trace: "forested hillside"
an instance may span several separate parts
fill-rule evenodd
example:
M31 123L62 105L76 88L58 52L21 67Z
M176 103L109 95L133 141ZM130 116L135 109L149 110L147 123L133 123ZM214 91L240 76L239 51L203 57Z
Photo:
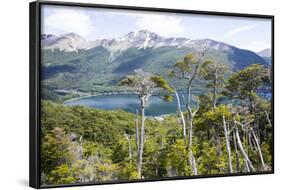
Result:
M148 98L154 90L160 88L164 90L161 96L167 101L171 99L174 92L177 96L177 91L166 82L162 77L139 71L123 79L118 85L133 87L139 95L140 105L139 111L134 114L119 110L108 111L88 108L80 106L66 106L49 101L42 101L41 130L41 159L42 181L43 185L122 180L137 179L145 179L182 176L221 174L264 171L270 171L272 166L272 123L271 102L255 94L262 83L270 82L267 71L262 66L254 64L238 72L234 73L223 86L221 80L225 68L208 61L201 65L200 61L193 61L192 55L187 55L183 61L178 61L169 75L177 81L178 68L185 73L188 88L191 87L192 77L197 74L196 69L200 68L199 75L209 83L208 88L212 89L211 94L201 95L195 99L189 100L184 104L179 102L179 108L177 113L164 116L163 119L145 116L145 109L149 102ZM217 102L217 97L222 94L234 102ZM197 105L193 105L188 101L196 101ZM217 82L213 83L214 76Z

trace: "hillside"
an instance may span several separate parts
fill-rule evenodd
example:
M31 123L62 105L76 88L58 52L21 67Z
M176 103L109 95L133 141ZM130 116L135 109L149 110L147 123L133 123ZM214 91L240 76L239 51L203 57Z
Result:
M136 166L137 147L135 140L135 119L133 114L119 110L106 111L78 106L72 106L70 107L48 101L42 101L41 130L41 178L43 186L48 185L121 180L137 179ZM159 121L149 117L146 120L144 153L143 156L143 172L144 179L185 176L192 176L191 169L188 163L188 153L184 142L181 136L181 127L179 124L179 117L176 115L165 117L163 121ZM203 106L199 111L198 115L195 122L196 126L194 133L194 150L196 158L199 158L197 163L198 171L198 175L224 174L228 174L227 163L227 154L225 146L225 140L221 134L223 130L221 124L220 117L221 111L226 111L226 107L221 106L213 111L204 111ZM233 146L231 156L235 173L246 172L242 155L235 154ZM270 171L271 167L270 137L260 143L265 161ZM248 148L249 152L249 157L257 171L262 171L257 150ZM217 155L217 145L212 136L214 133L213 127L216 126L217 134L220 134L220 156ZM265 117L262 117L261 124L266 124ZM263 129L264 135L269 129Z
M174 64L178 60L183 58L186 54L191 53L195 54L204 48L207 48L206 58L213 58L227 65L231 71L235 71L240 70L254 63L269 65L266 61L254 52L237 48L228 44L208 39L198 40L193 40L185 38L166 38L145 30L141 30L137 32L131 32L119 38L113 39L106 39L91 41L87 40L76 34L72 33L60 36L50 35L42 35L43 54L42 83L46 89L73 89L81 91L114 91L123 89L113 87L121 78L137 69L141 68L146 71L166 77L168 71Z

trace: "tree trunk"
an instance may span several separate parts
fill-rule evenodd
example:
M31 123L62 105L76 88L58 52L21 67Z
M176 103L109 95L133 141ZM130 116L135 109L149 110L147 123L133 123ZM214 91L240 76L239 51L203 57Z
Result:
M193 128L193 117L199 108L199 104L196 111L192 112L192 110L190 106L191 100L191 85L197 74L199 66L199 62L200 63L203 56L204 56L204 52L202 55L202 56L195 67L195 68L194 72L190 78L187 85L187 95L186 108L188 111L189 131L189 142L188 146L189 156L189 162L191 166L192 173L193 175L197 175L196 161L192 151L192 146Z
M132 161L132 152L130 139L129 135L125 133L126 134L124 134L126 139L128 142L128 154L130 162Z
M215 73L214 79L213 83L214 81L213 92L212 107L215 108L216 107L216 103L217 89L216 90L217 86L217 74Z
M244 159L247 163L248 167L249 165L250 171L254 172L255 170L255 169L252 164L252 163L249 158L247 154L244 149L239 136L238 130L239 129L235 128L235 133L237 141L237 144L240 151Z
M251 132L254 138L255 142L256 145L258 150L260 159L262 166L263 170L265 171L266 170L266 166L264 162L263 156L259 143L254 131L252 127L251 130Z
M265 111L266 116L269 124L270 128L272 128L272 124L270 119L269 116L269 115L267 111Z
M189 163L190 163L193 175L197 175L196 161L193 154L192 150L190 150L189 153Z
M191 82L188 83L187 92L187 97L186 104L186 108L190 107L191 93Z
M250 149L252 152L254 148L253 147L251 135L251 133L248 133L248 140Z
M246 172L250 172L249 164L248 163L246 159L244 159L245 166L245 170Z
M138 119L138 110L136 110L135 125L135 135L136 133L135 140L136 140L137 150L139 150L139 134Z
M138 152L137 167L138 178L141 179L142 160L143 149L144 145L145 126L145 97L142 97L140 98L141 102L141 107L140 105L141 113L141 122L140 139L139 148Z
M181 109L181 104L179 96L176 90L174 88L174 92L177 100L178 110L180 114L180 116L182 123L183 126L181 127L183 127L182 130L183 137L186 141L186 126L185 119L183 113Z
M238 153L236 139L235 133L233 130L233 137L235 150L236 164L236 172L239 172L240 170L240 163Z
M192 141L193 131L192 127L193 129L192 119L190 119L189 122L189 142L188 146L189 154L189 162L191 167L192 173L193 175L197 175L196 161L195 160L192 149Z
M232 165L231 154L231 150L229 140L228 133L227 129L224 114L223 116L223 124L225 139L226 143L226 147L228 160L228 169L229 173L233 173Z

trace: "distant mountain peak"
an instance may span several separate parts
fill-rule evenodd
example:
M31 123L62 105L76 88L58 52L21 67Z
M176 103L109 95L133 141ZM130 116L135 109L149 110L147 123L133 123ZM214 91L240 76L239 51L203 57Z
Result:
M262 57L266 57L267 58L271 57L271 49L269 48L262 50L256 53Z
M79 39L83 39L83 37L75 33L71 32L72 33L67 33L62 35L62 36L67 37L75 38Z
M85 39L81 36L75 33L68 33L66 34L58 35L46 34L41 36L41 38L44 50L45 49L52 49L50 50L58 49L61 51L71 52L76 51L76 52L80 49L87 49L91 47L91 43Z
M209 49L213 49L219 51L228 51L232 50L232 46L222 42L219 42L209 39L192 40L187 38L181 37L164 37L154 32L147 30L144 29L136 31L132 31L118 38L110 39L100 39L93 41L89 41L85 39L79 35L74 33L69 33L62 35L58 36L49 34L44 36L42 36L43 46L44 49L52 49L50 50L58 49L62 51L66 51L70 52L73 51L77 51L81 49L89 49L94 48L99 46L105 48L113 54L124 51L130 48L144 49L149 48L172 47L179 48L183 48L187 47L199 50L203 49L205 47Z

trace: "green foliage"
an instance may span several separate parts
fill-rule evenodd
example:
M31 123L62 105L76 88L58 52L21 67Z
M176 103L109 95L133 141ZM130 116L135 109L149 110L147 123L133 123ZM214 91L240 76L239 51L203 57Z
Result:
M162 88L168 92L168 93L172 93L172 90L168 83L165 81L163 77L156 75L151 77L151 81L153 81L155 83L156 87L161 88Z
M41 169L42 173L41 180L43 185L103 181L138 179L136 164L137 152L137 146L135 138L135 115L121 110L114 110L108 111L77 106L67 106L49 101L41 101ZM230 156L233 164L234 172L245 172L245 163L241 153L237 153L238 163L236 159L233 132L236 122L246 123L251 120L255 120L246 127L237 126L238 132L245 150L257 171L262 171L262 167L259 153L256 146L250 146L251 141L247 140L249 129L254 128L257 133L265 162L268 170L272 168L272 129L270 123L272 115L270 102L256 95L256 91L264 82L264 71L261 65L253 65L232 75L229 80L226 89L227 93L231 93L240 101L252 101L254 108L251 113L249 107L244 107L237 104L230 105L220 102L216 107L212 107L212 101L209 94L199 95L200 107L193 119L193 126L194 130L192 152L196 160L198 175L213 174L223 174L228 173L228 160L223 125L223 115L225 119L228 132L231 151ZM144 144L142 174L145 179L178 176L187 176L192 175L189 159L187 141L182 139L182 125L179 116L175 114L162 116L163 120L151 117L146 117L145 124L145 139ZM164 98L171 99L170 94L172 90L166 81L161 76L140 72L145 75L130 75L120 82L121 85L132 87L137 89L139 93L151 93L151 89L160 88L166 92ZM179 69L187 74L196 64L192 55L186 55L182 62L177 62L174 68ZM203 65L205 80L211 78L211 73L207 72L211 63ZM183 109L185 117L188 112ZM178 75L180 72L170 72ZM254 80L254 83L249 80Z
M50 179L48 179L50 184L70 184L75 182L76 180L72 175L72 174L68 166L69 165L63 164L59 166L58 166L53 170L51 171L51 175Z
M188 152L186 149L186 144L184 140L182 139L177 139L174 144L172 144L168 151L167 163L168 173L171 176L184 176L189 175L191 174L191 170L187 160L188 160Z
M244 102L250 107L251 111L253 111L252 102L253 104L253 99L257 96L256 92L258 89L262 84L264 82L267 75L267 71L262 65L256 64L252 64L252 65L244 69L233 74L228 80L224 94L229 97L239 99L242 103Z
M193 71L193 67L198 64L198 62L193 55L194 54L189 53L184 56L183 61L178 60L174 65L172 71L171 69L168 75L170 78L187 79L189 80L190 78L189 74L190 75Z
M224 75L228 68L225 64L220 63L213 61L215 60L209 59L205 61L204 61L201 67L200 72L201 77L205 80L209 80L213 81L215 77L217 80L218 84L221 84L221 80L222 82L224 79Z

